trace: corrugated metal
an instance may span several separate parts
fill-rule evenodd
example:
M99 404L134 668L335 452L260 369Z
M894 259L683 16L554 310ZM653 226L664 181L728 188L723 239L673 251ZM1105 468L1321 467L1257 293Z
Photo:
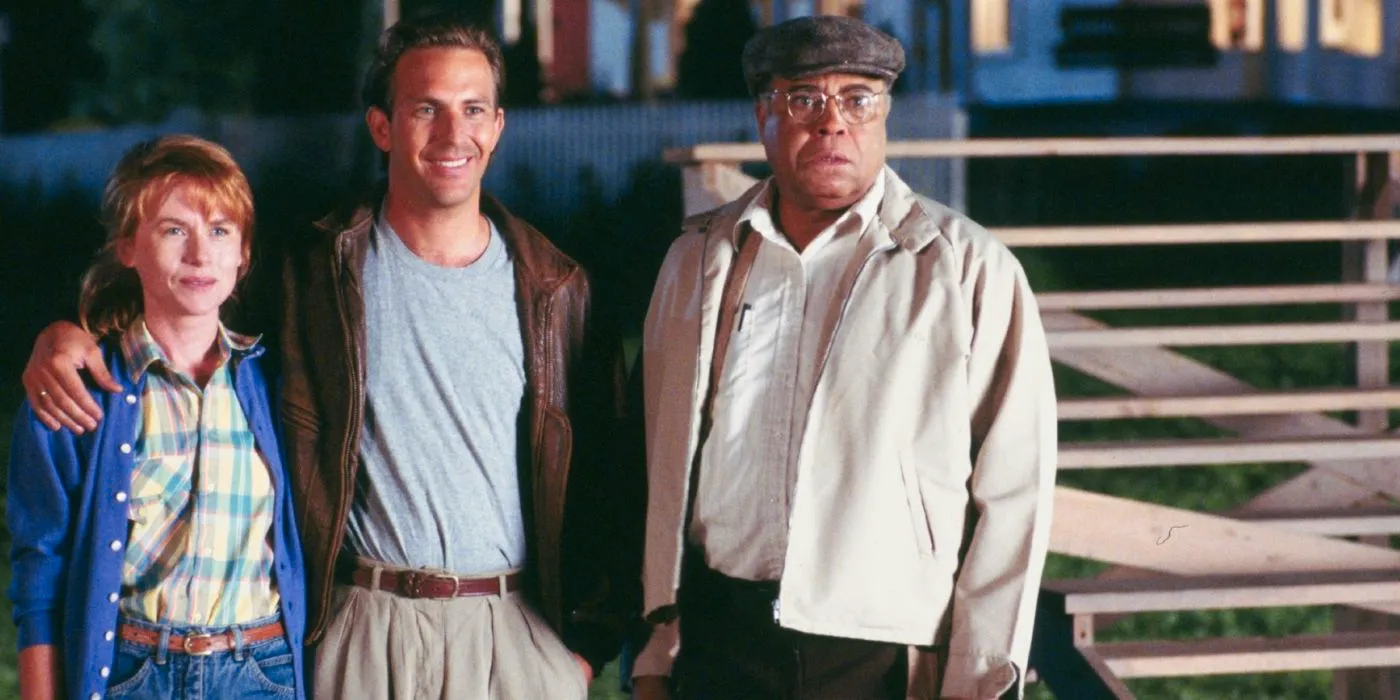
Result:
M486 179L487 189L543 224L563 222L589 204L612 205L631 189L639 172L656 170L664 148L711 142L756 141L752 101L572 106L507 110L505 134ZM30 201L43 202L61 193L80 196L96 203L106 176L124 151L138 141L171 132L193 133L224 143L237 158L261 196L267 189L304 186L319 192L350 189L376 177L376 158L358 114L288 119L208 118L185 114L164 124L98 131L33 135L0 139L0 188L24 187ZM930 97L898 97L890 118L890 138L962 138L966 131L964 114L951 103ZM941 161L895 161L891 164L920 191L958 207L963 201L960 163Z

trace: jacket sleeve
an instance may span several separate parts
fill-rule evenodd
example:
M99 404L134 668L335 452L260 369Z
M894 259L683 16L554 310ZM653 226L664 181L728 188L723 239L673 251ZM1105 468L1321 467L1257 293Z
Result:
M622 434L624 363L615 323L595 305L587 276L580 272L571 315L570 337L582 340L572 351L568 395L569 424L573 427L573 447L563 533L565 608L564 641L569 648L587 660L596 672L619 652L624 635L639 606L641 533L645 504L645 477L642 464L630 453Z
M953 594L947 664L943 675L942 696L975 698L1022 697L1038 591L1048 543L1055 470L1057 428L1053 380L1046 341L1034 298L1020 266L1006 249L995 243L979 257L969 253L963 283L964 298L971 303L972 335L967 369L971 401L972 463L968 528Z
M18 646L21 650L31 646L61 643L64 586L71 548L72 493L81 479L76 440L67 429L52 431L41 425L26 400L15 421L9 465L7 523L12 536L10 559L12 574L9 595L13 603L12 617L18 631Z

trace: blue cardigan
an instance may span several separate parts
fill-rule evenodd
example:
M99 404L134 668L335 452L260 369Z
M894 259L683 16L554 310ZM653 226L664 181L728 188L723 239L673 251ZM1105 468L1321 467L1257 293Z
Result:
M41 425L27 401L22 406L15 423L8 479L8 523L13 539L11 552L12 580L9 589L20 649L42 644L59 644L67 697L85 700L95 693L105 694L107 680L100 671L113 665L118 604L110 594L119 594L128 530L127 498L134 455L132 448L141 419L140 402L146 376L133 385L115 343L103 344L108 370L124 386L121 393L92 392L105 414L96 430L78 437L66 429L52 431ZM303 564L291 497L267 380L261 365L262 346L236 353L230 360L233 386L259 449L270 470L276 497L272 540L281 611L299 682L297 698L306 698L303 647L305 628L305 589Z

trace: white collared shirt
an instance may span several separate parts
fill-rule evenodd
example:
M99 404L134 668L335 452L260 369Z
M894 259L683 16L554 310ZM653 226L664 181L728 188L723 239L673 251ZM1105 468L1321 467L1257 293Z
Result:
M773 581L780 579L786 550L791 499L797 475L798 453L821 363L841 312L840 292L860 269L859 241L876 217L885 190L882 176L861 199L799 252L774 224L772 180L739 219L739 232L763 237L758 253L749 271L740 309L734 313L732 327L718 330L732 333L713 407L713 423L701 453L698 486L688 540L703 549L708 567L733 578Z

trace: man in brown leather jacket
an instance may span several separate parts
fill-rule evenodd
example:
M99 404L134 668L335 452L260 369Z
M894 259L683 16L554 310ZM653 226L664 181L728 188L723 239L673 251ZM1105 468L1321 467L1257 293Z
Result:
M635 511L608 500L627 479L610 455L621 369L615 339L601 331L585 271L480 189L482 176L503 130L501 49L485 31L448 15L400 23L385 32L365 87L367 125L388 162L388 185L333 213L288 242L282 332L284 437L307 566L308 642L318 642L313 689L317 697L584 698L593 673L616 652L619 635L609 620L626 611L636 575L618 516ZM101 416L76 377L83 366L105 387L100 363L87 362L90 338L62 323L43 334L25 374L25 386L44 420L80 431Z

